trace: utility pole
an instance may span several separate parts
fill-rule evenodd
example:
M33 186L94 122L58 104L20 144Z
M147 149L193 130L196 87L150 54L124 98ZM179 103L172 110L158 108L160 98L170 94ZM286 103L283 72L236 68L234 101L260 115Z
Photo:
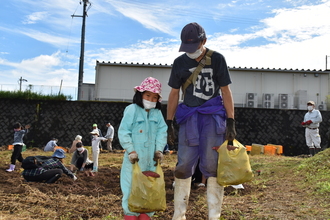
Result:
M81 41L80 60L79 67L78 86L78 95L77 100L80 100L82 96L82 92L81 89L83 82L83 76L84 70L83 72L84 64L84 54L85 36L85 25L87 13L87 4L91 4L89 2L89 0L83 0L83 14L82 16L76 15L70 15L73 17L81 17L83 18L81 36Z
M21 91L22 84L23 80L25 82L29 82L27 80L22 78L21 76L19 80L20 90L18 91Z

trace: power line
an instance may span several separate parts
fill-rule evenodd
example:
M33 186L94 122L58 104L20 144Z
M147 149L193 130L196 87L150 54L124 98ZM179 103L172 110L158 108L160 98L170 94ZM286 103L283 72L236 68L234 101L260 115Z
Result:
M72 34L71 36L72 32L72 28L73 18L76 13L77 10L79 6L78 4L74 12L71 16L71 21L69 35L67 46L66 50L66 54L67 54L69 49L68 50L70 42L71 38ZM79 4L81 5L81 0Z

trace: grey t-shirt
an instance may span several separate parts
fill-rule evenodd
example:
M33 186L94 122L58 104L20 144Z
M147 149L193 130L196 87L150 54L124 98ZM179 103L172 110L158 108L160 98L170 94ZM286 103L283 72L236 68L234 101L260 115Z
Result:
M224 56L218 52L214 51L211 57L211 65L205 65L199 74L195 83L195 85L190 84L187 88L183 102L188 106L192 107L199 106L206 102L206 101L219 95L220 95L219 88L231 84L230 74ZM168 85L173 88L178 89L181 87L193 72L198 65L197 61L189 58L186 54L182 54L182 55L175 59L173 65Z
M28 133L28 129L24 130L20 130L15 132L14 135L14 141L13 145L23 145L24 143L23 144L23 139L24 135Z

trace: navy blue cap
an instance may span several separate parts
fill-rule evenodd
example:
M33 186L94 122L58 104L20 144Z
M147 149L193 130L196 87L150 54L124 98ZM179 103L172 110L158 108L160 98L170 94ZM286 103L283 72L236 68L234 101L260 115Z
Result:
M197 23L195 22L187 24L182 30L181 35L181 45L179 51L180 52L185 52L192 53L196 51L202 40L206 39L206 35L204 29Z

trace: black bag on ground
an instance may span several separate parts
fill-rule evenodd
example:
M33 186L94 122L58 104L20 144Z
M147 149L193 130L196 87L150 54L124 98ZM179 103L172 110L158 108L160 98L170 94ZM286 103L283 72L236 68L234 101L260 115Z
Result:
M22 163L21 167L25 169L33 169L41 167L43 162L51 158L50 156L29 156L25 158L22 162Z

